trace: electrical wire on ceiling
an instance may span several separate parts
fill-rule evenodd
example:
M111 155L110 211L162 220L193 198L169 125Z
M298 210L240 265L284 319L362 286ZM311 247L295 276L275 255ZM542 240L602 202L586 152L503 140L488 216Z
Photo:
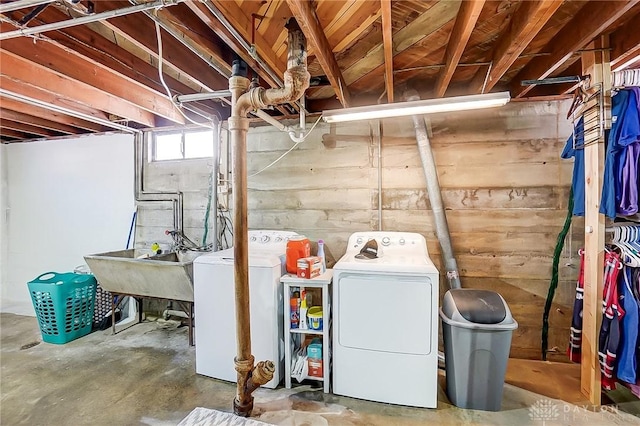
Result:
M158 71L161 84L165 88L167 96L172 103L175 107L178 112L187 120L192 123L201 127L210 129L214 129L215 125L211 124L198 122L192 119L188 116L182 110L181 105L175 103L173 97L169 88L164 80L163 73L163 45L161 35L160 24L156 21L154 21L155 25L157 39L158 51ZM221 121L221 117L217 119Z

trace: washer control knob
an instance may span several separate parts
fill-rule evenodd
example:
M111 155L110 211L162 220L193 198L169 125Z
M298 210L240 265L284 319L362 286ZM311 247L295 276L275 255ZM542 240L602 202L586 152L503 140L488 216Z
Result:
M275 238L275 242L279 242L283 241L282 237L278 236Z
M405 244L405 240L404 238L400 238L399 243L400 245L404 245Z
M356 241L356 245L357 243L358 245L362 243L363 243L363 239L362 237L358 237Z
M252 236L250 239L250 241L254 242L257 241L257 237L256 236Z
M382 245L387 246L390 244L390 238L388 237L383 237L382 240Z
M263 243L266 243L270 241L270 236L266 235L263 235L261 239L262 244Z

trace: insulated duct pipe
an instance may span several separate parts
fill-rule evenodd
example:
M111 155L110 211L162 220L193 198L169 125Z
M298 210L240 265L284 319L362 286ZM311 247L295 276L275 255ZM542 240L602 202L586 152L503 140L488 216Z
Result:
M300 98L309 86L310 76L307 70L307 59L306 40L296 21L292 18L287 24L288 31L288 54L287 69L284 74L284 88L266 89L259 87L254 87L247 92L249 81L242 73L240 60L235 62L229 84L229 88L232 94L232 113L228 121L233 154L234 222L234 269L236 320L237 354L235 361L235 368L238 373L237 386L237 394L233 402L234 414L247 417L252 413L253 399L252 393L256 388L272 379L275 366L272 361L259 362L254 369L254 358L251 352L251 342L248 270L247 199L247 176L246 141L249 124L247 113L252 110L262 109L273 105L292 102Z
M434 217L436 229L436 234L441 247L442 256L446 273L446 279L450 288L461 288L457 263L454 256L450 236L447 220L444 210L440 187L435 162L428 135L424 117L419 115L412 115L418 148L426 181L429 198ZM408 91L405 95L406 101L415 101L420 100L419 95L414 91Z

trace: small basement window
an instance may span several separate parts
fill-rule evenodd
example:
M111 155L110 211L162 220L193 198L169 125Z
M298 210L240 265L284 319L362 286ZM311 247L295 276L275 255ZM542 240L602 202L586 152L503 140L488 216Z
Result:
M213 157L214 147L214 135L212 130L186 130L178 132L154 133L152 138L151 155L152 161L159 161L204 158Z

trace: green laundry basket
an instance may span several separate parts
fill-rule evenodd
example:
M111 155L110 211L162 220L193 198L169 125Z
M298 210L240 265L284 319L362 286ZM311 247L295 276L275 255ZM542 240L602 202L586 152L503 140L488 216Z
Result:
M88 334L91 330L94 311L97 281L93 275L69 273L46 272L28 283L28 287L36 314L43 340L48 343L63 344Z

